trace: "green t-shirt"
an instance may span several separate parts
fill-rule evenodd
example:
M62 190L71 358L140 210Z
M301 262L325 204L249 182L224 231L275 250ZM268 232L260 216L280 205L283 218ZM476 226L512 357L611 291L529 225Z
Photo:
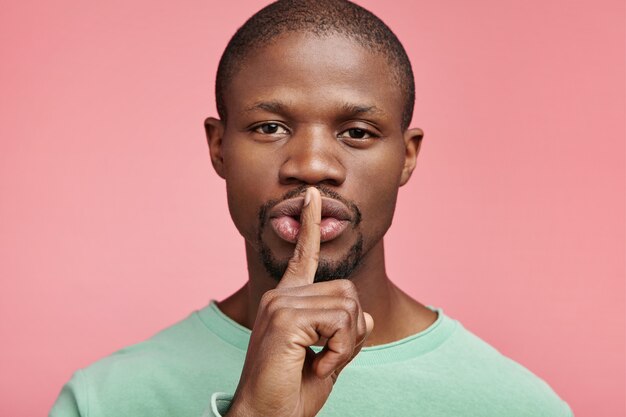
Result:
M318 416L323 417L376 416L475 417L564 417L573 415L567 404L559 398L545 382L517 363L504 356L439 310L438 319L429 328L417 334L392 343L364 348L341 373L330 396ZM214 301L207 306L142 343L125 348L77 372L63 388L50 413L50 417L197 417L218 416L228 409L230 395L236 390L251 331L230 319L219 310Z

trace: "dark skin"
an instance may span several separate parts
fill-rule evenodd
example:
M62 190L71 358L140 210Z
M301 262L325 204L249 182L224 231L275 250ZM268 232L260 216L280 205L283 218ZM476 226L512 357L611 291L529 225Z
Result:
M219 303L220 309L235 321L253 330L241 378L228 416L314 416L325 403L340 372L362 347L392 342L422 331L435 322L436 314L404 293L389 280L385 270L383 237L391 224L399 187L407 183L415 167L423 133L419 128L402 130L403 95L390 74L389 64L383 55L371 52L340 34L324 37L288 32L249 56L233 78L226 93L227 123L211 117L205 122L212 163L217 173L226 180L229 207L234 223L245 240L249 280L243 288ZM259 231L258 208L298 187L302 188L300 228L296 244L284 240L267 224ZM330 241L320 242L320 223L325 190L331 190L359 208L363 219ZM363 243L361 263L348 278L318 283L312 282L319 264L334 265L343 259L360 237ZM268 273L259 255L261 244L269 249L276 260L289 263L280 283ZM308 347L315 344L326 347L317 357Z

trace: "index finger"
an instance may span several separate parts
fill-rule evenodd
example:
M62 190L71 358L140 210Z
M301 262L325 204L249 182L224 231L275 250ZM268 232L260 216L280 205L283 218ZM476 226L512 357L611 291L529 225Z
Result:
M317 189L313 187L309 187L306 191L304 202L300 217L300 229L293 256L290 260L287 269L278 286L280 288L287 288L308 285L313 283L318 264L320 248L321 199L321 195Z

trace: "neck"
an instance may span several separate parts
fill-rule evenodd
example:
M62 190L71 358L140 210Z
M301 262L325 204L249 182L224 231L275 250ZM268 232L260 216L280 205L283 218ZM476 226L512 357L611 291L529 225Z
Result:
M383 241L382 240L366 254L361 265L350 277L357 289L362 310L372 315L375 324L374 329L366 342L366 346L376 345L393 342L423 330L433 323L436 318L436 313L427 308L406 294L390 281L386 273L385 266ZM248 282L239 290L218 304L223 313L245 327L252 329L262 295L267 291L276 287L277 281L268 275L260 261L257 252L246 242L247 263L249 274Z

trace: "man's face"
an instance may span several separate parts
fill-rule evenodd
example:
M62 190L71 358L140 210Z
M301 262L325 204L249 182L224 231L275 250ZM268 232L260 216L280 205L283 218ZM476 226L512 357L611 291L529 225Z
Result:
M220 175L226 179L229 209L234 222L249 248L256 252L270 274L277 279L281 277L294 250L299 227L299 215L305 188L316 186L323 197L320 259L316 281L348 277L373 247L380 243L392 221L398 188L408 180L412 166L407 170L407 144L414 150L413 163L420 143L402 131L401 123L404 101L385 56L371 52L341 35L323 37L289 32L277 38L248 57L229 85L225 95L228 119L219 140L209 141L214 164Z

